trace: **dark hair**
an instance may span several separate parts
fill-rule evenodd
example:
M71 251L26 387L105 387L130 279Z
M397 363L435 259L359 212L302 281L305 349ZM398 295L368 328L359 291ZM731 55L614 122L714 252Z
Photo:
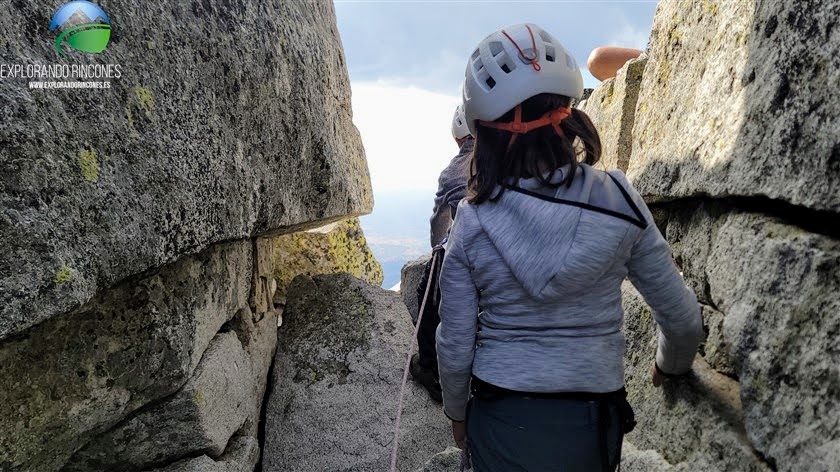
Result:
M570 186L579 162L593 165L599 160L601 153L601 143L597 130L587 115L578 109L572 109L572 114L560 123L565 136L558 136L551 125L536 129L528 133L518 135L513 145L508 149L511 132L486 127L476 121L476 142L470 161L470 177L468 183L468 202L475 204L497 199L501 193L491 199L494 188L510 179L537 177L543 185L556 187L565 184ZM570 105L571 97L545 93L529 98L522 103L522 121L536 120L549 111ZM553 170L567 164L571 165L570 171L559 184L553 184L541 174L547 170ZM514 111L510 110L496 122L509 122L513 120ZM580 139L581 146L575 147L575 139Z

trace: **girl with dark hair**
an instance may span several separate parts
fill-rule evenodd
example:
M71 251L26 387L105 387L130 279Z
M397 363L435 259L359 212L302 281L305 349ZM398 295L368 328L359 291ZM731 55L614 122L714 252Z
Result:
M460 203L450 235L440 279L441 303L437 347L445 414L452 420L456 444L470 451L475 471L613 471L619 462L622 436L634 426L632 411L627 402L623 376L624 339L620 284L627 276L649 304L660 329L656 361L652 367L654 385L659 385L664 375L680 375L688 372L703 334L699 306L693 293L686 287L672 259L670 248L656 227L646 205L621 172L595 170L601 148L598 133L586 114L570 107L571 100L583 95L582 79L577 64L556 39L534 24L521 24L501 30L484 39L469 59L463 93L466 122L476 140L472 158L467 198Z

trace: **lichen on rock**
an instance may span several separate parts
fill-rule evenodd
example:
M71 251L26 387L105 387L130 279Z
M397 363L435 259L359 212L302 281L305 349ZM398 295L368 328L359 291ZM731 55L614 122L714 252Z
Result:
M91 150L83 150L79 152L79 161L83 178L88 182L96 182L99 178L99 163L95 151Z
M310 276L341 272L347 272L374 285L381 285L384 278L383 270L368 246L358 219L354 218L312 230L293 233L272 238L268 244L271 248L274 276L278 282L275 298L276 303L283 303L288 285L299 275L306 275Z
M72 280L72 273L69 267L63 264L56 273L55 279L55 283L58 285L66 283Z

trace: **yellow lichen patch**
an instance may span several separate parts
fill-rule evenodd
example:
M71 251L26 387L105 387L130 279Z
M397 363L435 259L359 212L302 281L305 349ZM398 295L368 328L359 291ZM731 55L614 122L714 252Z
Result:
M669 44L678 44L682 42L683 38L683 32L679 28L679 24L673 24L668 31L668 40Z
M719 11L719 6L717 3L710 0L703 0L702 5L704 13L708 15L716 15Z
M715 130L716 126L716 120L713 118L711 118L708 122L708 128L710 132Z
M98 181L99 175L98 177L99 167L98 160L95 151L91 150L83 150L79 152L78 157L83 178L88 182L94 182Z
M137 85L133 89L137 105L140 110L144 111L148 118L149 116L150 118L152 110L154 106L154 99L152 91L149 88Z
M602 100L602 107L607 108L613 103L614 99L614 79L610 79L608 84L606 84L605 90L605 94Z
M72 279L72 274L69 267L65 264L63 264L56 273L54 281L58 285L68 282Z
M202 392L199 388L195 393L194 399L196 404L200 405L203 404L203 394Z
M286 289L293 278L299 275L311 275L345 272L379 286L385 278L381 266L376 260L368 247L358 220L354 218L321 229L285 235L272 239L272 260L273 274L278 282L278 293L280 297L284 296Z
M667 84L670 78L671 74L671 67L668 61L664 57L659 64L658 76L658 80L660 84Z

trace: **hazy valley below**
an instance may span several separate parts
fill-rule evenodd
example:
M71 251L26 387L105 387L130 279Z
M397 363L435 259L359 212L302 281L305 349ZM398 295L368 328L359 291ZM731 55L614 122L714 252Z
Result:
M360 218L361 225L370 248L382 266L384 273L383 287L390 289L400 281L400 271L405 262L416 258L430 251L429 236L429 220L432 211L434 195L431 191L427 193L414 191L406 193L388 192L374 194L375 203L374 211L369 215Z

